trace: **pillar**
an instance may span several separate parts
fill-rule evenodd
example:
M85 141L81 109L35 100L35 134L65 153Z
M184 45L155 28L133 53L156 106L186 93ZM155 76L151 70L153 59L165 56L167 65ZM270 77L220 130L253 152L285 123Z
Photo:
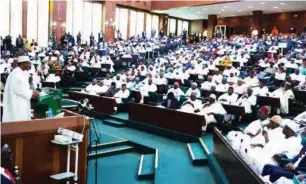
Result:
M263 12L261 11L253 11L252 14L252 27L257 29L258 31L258 36L261 36L263 27L262 26L262 18Z
M50 22L49 22L51 30L50 33L55 32L57 38L57 42L60 42L61 38L65 33L66 31L64 26L61 25L65 25L66 21L66 15L67 1L61 1L51 0L50 2L49 0L50 16ZM51 24L53 23L54 25ZM28 11L30 11L29 9Z
M105 39L107 42L109 41L113 42L115 39L115 34L116 28L110 25L106 26L105 23L106 22L110 23L108 24L115 22L116 8L116 2L110 1L105 1L103 4L103 10L102 25L102 29L104 33L105 37Z
M217 15L208 15L208 19L207 32L207 36L209 39L213 37L214 30L216 25L217 25Z

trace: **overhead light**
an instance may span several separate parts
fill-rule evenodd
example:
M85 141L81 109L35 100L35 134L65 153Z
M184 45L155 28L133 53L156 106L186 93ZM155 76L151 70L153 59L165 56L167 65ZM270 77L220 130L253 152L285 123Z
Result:
M223 6L224 8L228 8L228 6Z
M230 15L233 16L237 16L235 15Z
M273 7L274 9L278 9L278 7Z
M221 14L221 12L218 12L218 14Z
M224 10L225 9L221 9L222 13Z
M285 3L280 3L280 5L285 5Z
M209 10L206 8L202 9L205 10Z
M249 6L251 7L247 7L250 9L252 9L252 6Z
M243 10L238 10L238 12L241 12Z
M261 2L260 4L265 4L265 2Z

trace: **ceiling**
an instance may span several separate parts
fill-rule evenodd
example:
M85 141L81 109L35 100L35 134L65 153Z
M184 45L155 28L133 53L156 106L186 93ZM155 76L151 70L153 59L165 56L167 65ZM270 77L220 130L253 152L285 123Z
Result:
M251 15L253 11L257 10L261 10L265 14L284 12L299 11L306 11L306 1L257 1L249 1L245 0L238 2L233 2L218 4L199 6L190 7L174 8L166 10L154 10L151 12L168 14L170 16L191 20L207 19L209 14L216 14L220 17L227 17L240 16Z

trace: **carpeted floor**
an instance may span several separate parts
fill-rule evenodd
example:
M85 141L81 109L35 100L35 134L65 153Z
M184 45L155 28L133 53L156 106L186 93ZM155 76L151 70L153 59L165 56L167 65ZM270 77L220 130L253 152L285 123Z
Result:
M128 128L118 128L106 125L99 120L95 119L95 122L97 126L97 131L105 133L109 135L102 134L101 139L101 143L110 142L120 138L125 139L151 147L159 150L159 167L155 177L155 183L158 184L204 184L214 184L215 181L208 167L209 166L193 166L185 143L148 133ZM138 164L140 157L140 155L136 153L125 153L123 154L101 158L99 158L99 171L98 173L99 183L106 184L126 184L149 183L153 183L153 181L142 181L137 179ZM89 165L88 184L94 184L93 180L95 175L94 170L94 160L90 160Z

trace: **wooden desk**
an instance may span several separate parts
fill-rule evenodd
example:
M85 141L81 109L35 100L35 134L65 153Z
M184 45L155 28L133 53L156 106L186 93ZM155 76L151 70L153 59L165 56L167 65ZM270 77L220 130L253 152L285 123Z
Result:
M295 94L295 99L298 101L300 101L304 103L305 105L306 103L306 91L304 90L305 91L301 90L293 90L294 96Z
M195 114L187 113L169 109L156 107L142 104L130 103L129 106L129 120L147 124L175 131L194 136L201 136L202 132L201 127L205 124L205 120L204 116L202 116Z
M111 98L98 96L94 95L90 95L90 94L73 91L69 91L68 93L69 95L69 99L71 99L77 101L84 100L86 97L89 101L89 105L90 104L94 107L93 111L100 113L108 114L109 115L113 115L115 112L115 107L117 107L117 105L115 99Z
M50 142L54 137L59 127L65 128L77 132L81 133L85 124L83 143L80 144L79 151L79 161L78 176L79 178L78 183L82 184L86 184L86 170L87 158L88 136L88 127L89 129L88 119L81 116L75 115L72 113L67 113L67 117L55 119L40 119L29 121L2 123L1 134L2 143L6 143L11 147L13 155L13 166L17 165L19 167L20 177L20 184L46 184L57 183L49 177L51 175L60 173L66 171L67 147L56 145ZM71 154L71 170L73 173L74 165L74 154Z
M259 106L265 105L275 107L280 107L280 99L278 98L263 96L258 96L257 99L257 104L261 105Z
M215 128L213 137L214 143L214 148L213 153L217 161L221 167L229 182L229 183L238 184L264 184L264 183L260 177L251 169L233 149L228 143L224 136Z
M223 107L229 115L230 114L240 117L238 116L244 116L245 114L245 108L242 106L234 105L226 104L222 104Z

